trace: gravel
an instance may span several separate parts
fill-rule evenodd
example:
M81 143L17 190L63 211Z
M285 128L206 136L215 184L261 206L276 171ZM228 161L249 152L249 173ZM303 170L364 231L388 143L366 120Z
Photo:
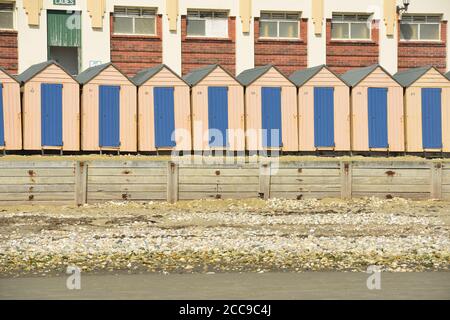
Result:
M365 271L369 265L378 265L387 271L450 271L450 242L449 231L450 203L434 201L415 202L401 199L381 200L374 198L366 198L358 200L344 201L335 199L317 200L283 200L279 199L234 201L228 200L210 200L182 202L173 205L156 202L141 203L115 202L77 207L36 206L4 207L0 213L0 276L35 275L62 273L68 265L76 265L84 271L97 272L114 271L175 273L208 272L331 271Z

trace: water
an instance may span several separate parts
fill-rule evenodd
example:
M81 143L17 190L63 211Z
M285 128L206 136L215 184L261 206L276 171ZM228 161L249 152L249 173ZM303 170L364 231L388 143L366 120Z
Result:
M67 276L35 278L9 278L0 279L0 299L169 299L278 299L446 299L450 299L450 272L408 273L381 273L381 290L368 290L367 285L367 280L370 275L363 273L313 272L300 274L288 273L279 273L257 274L250 273L238 274L172 274L168 275L150 274L139 274L135 275L121 274L81 274L81 290L68 290L66 286Z

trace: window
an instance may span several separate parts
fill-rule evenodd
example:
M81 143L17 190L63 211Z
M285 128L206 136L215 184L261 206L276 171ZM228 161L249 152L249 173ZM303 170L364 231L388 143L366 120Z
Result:
M224 11L208 11L192 10L188 10L187 17L187 35L195 37L205 37L224 38L228 38L228 13Z
M441 16L431 16L419 15L415 16L411 15L403 15L401 20L400 27L401 40L412 41L440 41Z
M0 3L0 29L6 29L10 30L14 29L14 4L12 3Z
M272 38L295 39L299 39L299 27L300 13L268 12L261 12L260 25L260 38Z
M153 9L135 8L115 7L114 12L114 33L117 34L144 35L156 35L156 10Z
M371 40L371 22L370 15L366 14L333 14L332 19L331 34L332 32L332 39L341 40Z

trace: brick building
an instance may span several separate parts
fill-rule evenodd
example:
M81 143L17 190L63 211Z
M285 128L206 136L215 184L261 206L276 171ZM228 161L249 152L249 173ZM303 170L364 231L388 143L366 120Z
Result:
M382 65L391 73L417 66L432 65L444 72L450 70L448 21L450 14L450 0L412 0L407 12L397 14L396 5L401 6L403 1L397 0L181 0L0 0L0 66L12 73L22 72L31 65L50 59L55 60L75 74L97 64L112 62L131 76L141 69L163 63L183 75L204 65L219 64L233 74L261 65L274 64L288 76L298 69L324 64L337 73L378 63Z

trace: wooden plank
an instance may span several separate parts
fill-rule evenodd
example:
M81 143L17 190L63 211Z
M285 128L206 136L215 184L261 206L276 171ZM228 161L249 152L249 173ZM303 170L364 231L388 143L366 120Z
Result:
M45 160L39 161L4 161L0 160L0 168L11 168L9 169L20 168L30 169L37 168L49 169L58 168L74 168L75 162L73 161L49 161Z
M355 185L397 185L410 184L425 185L429 186L431 179L428 177L371 177L353 177L352 182Z
M128 168L125 167L121 168L89 168L89 176L165 176L167 173L166 168Z
M176 163L172 162L168 162L167 165L167 202L172 203L174 203L178 201L178 191L179 169Z
M56 177L74 176L74 168L53 168L49 169L37 168L15 168L17 169L10 168L6 168L0 167L0 177Z
M397 177L430 177L431 173L429 168L421 169L401 169L393 167L389 168L379 169L362 168L358 168L352 167L352 173L353 177L392 177L390 176Z
M319 184L331 184L340 185L342 179L338 176L326 177L327 176L321 177L298 177L292 176L294 177L282 176L272 176L271 179L271 183L272 185L277 184L291 184L295 185L296 184L300 185Z
M442 186L443 188L442 179L442 163L432 163L430 169L432 173L431 178L431 186L430 195L431 199L435 199L439 200L442 199Z
M123 176L92 176L88 175L88 184L92 183L99 184L103 183L106 184L162 184L166 185L167 181L167 176L137 176L133 177Z
M266 200L270 198L270 192L272 180L271 173L271 164L269 163L261 163L259 170L259 196Z
M217 193L207 193L203 192L199 193L191 192L180 192L179 195L179 200L187 200L210 199L249 199L257 197L258 195L257 193L247 192L229 193L225 192Z
M87 184L88 168L88 164L80 161L76 163L75 168L75 201L76 205L80 206L86 204L87 202Z
M288 161L284 162L284 161L273 164L272 166L273 170L278 164L279 169L296 168L308 168L335 169L339 169L340 168L339 161L323 161L319 160L317 161L307 161L303 162L293 161Z
M322 192L320 191L327 192L340 192L341 190L341 186L339 185L325 185L321 184L317 185L305 185L303 186L286 184L280 185L273 185L272 183L271 188L271 192L305 192Z
M358 198L370 196L376 197L382 199L390 199L394 197L409 199L413 199L420 200L429 199L429 192L423 193L403 192L394 192L390 193L380 192L360 192L354 191L353 194L353 198Z
M309 177L331 176L338 176L340 175L340 171L339 169L335 169L307 168L298 168L296 169L292 168L288 169L284 168L280 168L277 170L272 170L275 171L272 175L281 176L295 176L302 177L307 176L305 177L311 176Z
M406 185L408 184L398 185L363 185L353 184L353 188L354 192L374 192L391 193L395 192L400 193L406 192L421 193L429 193L429 185L418 185L414 184Z
M93 169L94 168L117 168L121 169L126 168L158 168L165 169L167 161L119 161L112 160L108 161L89 161L89 167Z
M26 202L33 201L49 201L66 200L70 200L73 204L74 196L74 192L53 192L51 193L0 193L0 201L22 201Z
M214 168L203 169L199 168L200 169L184 168L180 168L179 174L183 176L210 176L214 177L219 176L232 176L236 177L249 176L253 176L257 177L259 173L259 169L246 169Z
M166 192L97 192L88 194L88 203L99 201L135 201L156 200L164 200L165 202L167 196Z
M146 184L94 184L89 184L88 188L88 192L146 192L165 192L167 188L165 184L154 184L152 185Z
M256 177L222 177L220 176L214 177L192 176L179 176L179 184L224 184L222 185L229 184L258 184L260 178Z
M4 177L0 176L0 185L2 184L6 185L7 184L13 185L32 184L74 184L75 180L74 176L68 177Z
M340 166L341 190L341 198L344 199L351 199L352 195L352 163L350 162L341 162Z
M295 199L299 200L304 199L314 199L335 198L340 198L340 191L334 193L332 192L273 192L271 195L272 198L289 199Z
M57 185L44 185L22 184L18 184L16 185L0 185L0 193L34 193L57 192L75 192L75 184Z
M253 184L255 185L227 185L207 184L197 185L183 184L179 184L179 192L236 192L253 192L257 195L259 192L259 185Z
M425 161L413 161L415 162L409 161L353 161L354 169L390 169L394 168L401 169L429 169L429 162Z

